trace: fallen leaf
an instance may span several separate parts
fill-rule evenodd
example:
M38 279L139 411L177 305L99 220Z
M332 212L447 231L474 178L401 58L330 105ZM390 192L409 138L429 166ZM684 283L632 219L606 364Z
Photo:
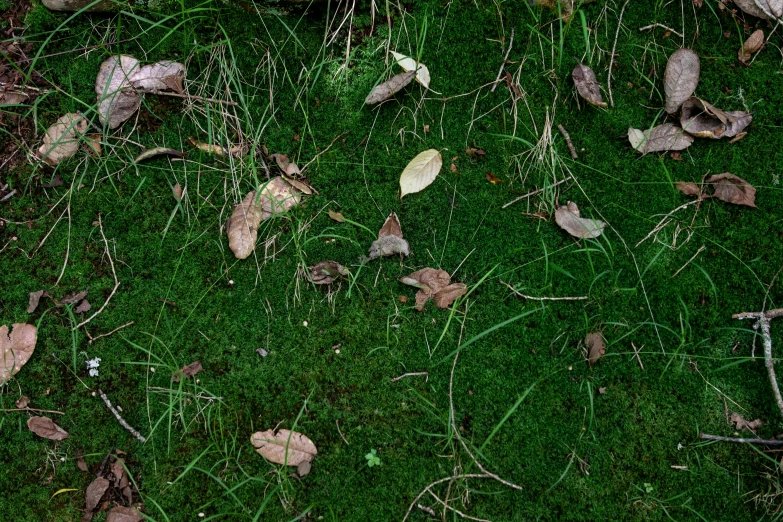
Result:
M0 326L0 385L4 384L24 366L29 360L34 352L37 339L37 331L36 327L30 324L22 323L13 323L10 336L6 325Z
M28 429L37 435L46 439L59 441L68 438L68 433L56 424L49 417L35 416L29 418L27 422Z
M694 138L679 127L675 125L667 123L645 131L637 129L629 128L628 133L628 138L631 145L635 150L643 154L652 152L673 151L683 150L693 143Z
M295 163L291 162L286 154L273 154L269 157L274 160L282 172L287 175L291 177L295 177L301 175L301 171Z
M301 477L305 476L306 475L311 471L312 465L310 461L305 460L305 461L300 462L297 467L297 474Z
M561 206L555 211L555 220L558 225L574 237L583 238L595 238L601 235L605 226L603 221L585 218L581 218L579 210L575 203L569 201L567 205Z
M410 250L409 243L402 236L401 226L396 213L392 212L387 218L379 232L377 240L373 242L370 248L369 255L370 260L385 256L398 255L406 256L410 255Z
M202 364L198 360L187 365L183 366L183 368L172 373L172 378L174 382L179 382L183 378L188 378L193 376L197 374L203 370Z
M765 39L763 30L759 29L754 32L751 35L748 39L744 41L742 46L738 52L738 57L741 62L745 63L751 58L753 53L757 52L763 46Z
M593 366L606 352L606 345L601 332L592 332L587 334L585 341L588 351L588 361L590 366Z
M67 295L61 300L53 300L57 306L63 306L69 304L73 304L78 303L84 299L88 294L88 289L77 292L72 293Z
M418 154L406 167L402 173L400 178L401 198L408 194L419 192L431 184L435 179L439 173L442 165L442 157L439 151L435 149L429 149Z
M733 412L730 418L730 422L734 425L737 430L747 429L754 432L763 425L763 422L759 419L754 420L749 422L750 421L745 420L743 416L737 413Z
M517 83L513 81L512 75L507 71L505 71L505 79L506 85L509 90L512 94L513 99L517 99L521 98L523 94L520 87Z
M453 163L451 163L450 166L450 170L452 173L456 173L457 171L457 166Z
M487 171L485 175L486 179L491 183L494 184L502 183L504 180L498 178L493 174L491 172Z
M182 198L183 193L183 189L179 183L176 183L172 188L172 193L175 200L179 202Z
M700 63L698 55L693 51L689 49L682 48L673 53L668 60L664 76L665 102L665 109L667 113L672 114L676 113L679 108L694 92L698 84L700 73Z
M337 222L343 223L345 220L344 216L341 213L330 210L328 210L328 214L331 219Z
M672 152L671 151L670 157L675 161L686 161L682 157L680 153L676 151Z
M598 390L599 394L603 395L606 394L606 387L599 387Z
M717 139L728 137L733 137L744 130L752 122L752 115L748 112L737 111L725 112L715 107L707 102L696 97L691 97L683 103L681 110L681 117L680 121L683 129L688 133L697 137Z
M44 290L40 290L38 291L29 293L29 302L27 310L28 314L32 313L38 308L39 302L42 297L48 297L48 292Z
M730 144L732 144L739 141L745 137L746 137L748 133L743 131L744 132L739 132L736 136L729 141Z
M141 104L141 97L131 86L129 78L140 68L139 61L128 55L111 56L101 64L96 80L95 89L98 99L98 111L100 122L110 129L116 128L129 119L139 108Z
M769 20L774 20L775 18L766 2L763 0L734 0L735 5L746 13L758 18Z
M304 461L312 461L317 454L317 448L310 439L303 434L285 429L281 429L276 432L272 430L254 433L251 437L251 444L257 448L257 452L271 462L278 464L285 464L291 466L297 466Z
M345 267L334 261L326 260L308 268L310 276L310 281L315 284L330 284L340 277L345 277L349 275L349 271Z
M408 299L407 296L401 295L398 297L399 302L404 304L407 303Z
M430 73L428 69L424 64L402 54L392 51L391 53L399 66L402 67L405 72L415 72L415 80L425 87L429 89L430 81Z
M111 483L104 477L98 477L91 482L87 488L85 496L85 505L87 513L92 513L100 503L101 499L108 489Z
M391 212L385 221L378 234L379 238L387 236L394 236L402 239L403 235L399 219L395 212Z
M141 153L134 159L134 163L139 163L146 160L157 156L164 155L169 155L179 157L183 157L184 153L178 150L170 148L164 147L157 147L145 150Z
M41 187L46 188L55 188L63 185L64 183L59 173L55 173L52 179L49 183L42 184Z
M74 455L76 460L76 464L79 470L84 472L88 472L89 470L85 460L83 451L79 448L77 448Z
M479 159L483 158L487 153L486 150L479 148L473 147L470 147L466 148L466 153L469 157Z
M690 182L678 182L674 185L680 192L687 196L698 197L703 197L704 195L698 185L694 183Z
M209 144L197 141L194 137L189 137L188 140L192 145L202 151L220 156L224 156L226 153L223 147L213 144Z
M388 80L376 86L365 99L365 104L372 105L386 100L390 98L410 83L416 75L414 72L403 72L392 77Z
M161 61L156 63L147 65L141 67L132 74L129 79L131 85L138 90L148 92L172 90L180 94L185 93L182 84L185 74L185 66L180 63L172 61Z
M116 506L109 510L106 517L106 522L142 522L146 518L138 512L135 508L120 506Z
M293 178L283 174L281 177L289 184L301 192L307 195L310 195L314 192L318 193L308 184L300 179Z
M405 284L415 287L419 289L415 297L416 304L414 308L418 311L422 311L427 301L431 298L435 298L436 304L439 308L446 308L458 297L465 294L467 290L466 286L461 283L457 283L451 284L450 277L446 271L429 268L424 268L398 280Z
M727 172L721 174L713 175L705 181L713 186L713 196L725 202L752 207L756 208L755 200L756 189L745 180L733 174Z
M78 314L81 314L86 312L90 310L91 306L87 299L83 299L74 309L73 311Z
M89 133L85 135L84 142L86 146L85 149L92 154L97 157L101 157L102 153L101 142L102 138L102 134L98 133Z
M20 92L0 90L0 106L5 105L18 105L24 103L28 99L28 95L24 93Z
M442 309L446 309L458 298L467 293L467 286L463 283L452 283L439 291L433 296L437 307Z
M591 68L580 63L572 70L572 77L578 93L584 99L589 103L595 106L602 107L607 107L607 104L603 101L598 81L595 74Z
M50 165L54 166L64 159L70 158L78 152L79 146L77 135L82 135L87 129L87 122L81 113L69 113L59 118L52 126L47 129L43 142L37 153L41 159Z

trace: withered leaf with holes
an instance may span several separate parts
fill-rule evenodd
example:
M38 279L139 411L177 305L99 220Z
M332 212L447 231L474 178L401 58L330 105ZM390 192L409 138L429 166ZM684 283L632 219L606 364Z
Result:
M756 189L745 180L729 172L711 176L705 181L713 187L713 197L717 198L725 202L752 207L756 208L755 199Z
M197 374L203 370L202 364L198 360L187 365L183 366L183 368L172 373L172 378L174 382L179 382L183 378L188 378L193 376Z
M384 256L399 255L406 256L410 255L410 250L408 242L403 237L400 223L397 214L392 212L387 218L379 232L377 240L373 242L370 248L369 255L370 260Z
M743 416L739 414L734 412L730 417L730 422L734 425L737 430L747 429L754 432L763 425L763 422L759 419L754 420L749 422Z
M326 260L308 268L310 276L310 281L315 284L330 284L339 278L348 276L349 272L345 267L334 261Z
M34 352L37 339L37 330L34 325L23 323L15 323L9 336L7 325L0 326L0 385L4 384L24 366L29 360Z
M429 268L424 268L398 280L405 284L415 287L419 289L415 297L416 303L415 310L422 311L426 303L430 298L434 298L437 306L444 309L451 305L456 299L467 292L467 287L461 283L451 283L450 276L446 271Z
M598 81L594 72L591 68L580 63L576 66L572 72L572 77L578 93L584 99L589 103L595 106L602 107L607 107L607 104L603 101Z
M567 205L561 206L555 211L555 220L558 225L574 237L583 238L594 238L600 236L606 224L602 221L586 218L581 218L578 206L573 202L569 201Z
M675 125L667 123L652 128L644 131L637 129L629 128L628 133L628 138L631 145L635 150L643 154L654 152L671 151L676 151L685 149L693 143L694 138L679 127Z
M41 416L36 416L28 418L27 425L29 430L39 436L46 439L60 441L66 439L69 435L66 431L56 424L50 418Z
M737 111L725 112L715 107L707 102L696 97L691 97L683 103L681 110L681 124L683 129L690 134L699 137L717 139L735 136L744 130L752 121L752 116L749 112Z
M375 104L387 100L406 86L416 77L416 71L410 71L397 74L388 80L376 86L366 98L365 100L365 104Z
M593 366L605 353L606 344L604 340L601 332L592 332L587 334L585 341L588 351L588 362L590 366Z
M272 430L252 433L251 444L257 448L257 452L271 462L278 464L285 464L289 466L296 466L305 461L312 461L317 454L317 449L313 442L303 434L285 429L276 431Z
M674 114L687 99L691 97L698 84L700 73L700 64L699 57L693 50L682 48L673 53L668 60L664 76L665 102L665 109L667 113Z
M745 63L751 59L752 54L758 51L764 43L765 38L762 29L754 31L748 39L743 42L743 46L738 50L738 57L741 62Z

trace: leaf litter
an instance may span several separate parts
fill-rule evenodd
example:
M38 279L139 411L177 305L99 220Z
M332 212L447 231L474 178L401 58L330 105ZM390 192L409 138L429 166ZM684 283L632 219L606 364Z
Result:
M700 64L699 57L693 50L682 48L673 53L668 60L664 75L665 107L667 113L674 114L687 99L691 97L698 84L700 73Z
M683 150L693 144L694 138L679 127L670 123L666 123L645 131L633 128L629 128L628 133L628 138L631 145L634 149L642 154L654 152L675 151Z
M321 285L322 284L330 284L340 278L349 276L349 271L342 265L334 261L326 260L308 268L310 280L313 284Z
M607 103L603 101L600 89L600 85L593 70L589 67L580 63L572 70L572 77L578 93L584 99L589 103L598 107L607 107Z
M405 87L410 84L416 75L416 72L403 72L392 77L388 80L376 86L365 99L365 104L370 105L376 104L388 100Z
M467 286L462 283L451 283L450 276L447 271L430 268L424 268L405 277L400 278L399 281L407 285L413 286L419 289L415 297L415 304L414 308L418 311L422 311L427 301L432 298L438 308L445 309L449 307L455 300L467 292Z
M675 184L676 188L682 193L687 196L696 197L700 199L713 198L713 197L728 203L756 208L755 199L756 189L749 183L745 180L729 172L710 176L705 182L706 187L712 187L713 193L709 194L704 186L701 188L694 183L688 182L679 182Z
M23 323L13 323L10 335L7 325L0 326L0 385L4 384L24 366L29 360L34 352L37 340L37 330L34 325Z
M410 250L409 243L403 237L400 221L396 213L392 212L387 218L380 230L378 235L378 239L372 243L369 252L369 260L392 255L410 256Z
M439 151L435 149L430 149L422 152L412 159L403 171L400 178L401 198L408 194L416 193L422 191L432 183L438 175L442 166L442 157Z
M596 364L601 357L606 354L606 344L601 332L589 332L584 340L588 351L588 362L591 367Z
M33 416L28 419L27 424L29 430L39 436L51 440L60 441L69 437L69 434L51 419L43 416Z
M251 437L251 444L255 447L257 452L272 463L291 466L296 466L305 461L311 462L317 454L317 449L313 442L305 435L285 429L254 432Z
M194 361L194 362L184 366L180 369L172 373L172 380L175 382L179 382L185 378L189 378L194 376L203 370L203 366L199 360Z
M43 142L37 153L41 159L50 165L55 166L63 160L73 156L79 151L79 142L78 137L84 134L87 129L87 121L81 113L69 113L59 118L52 126L47 129Z
M603 221L586 218L582 218L578 207L575 202L568 201L567 205L561 206L555 211L555 220L558 225L574 237L583 238L595 238L601 235L606 225Z
M707 102L696 97L691 97L682 104L680 122L683 129L688 133L697 137L717 139L729 137L734 137L744 130L752 121L752 116L749 112L737 111L725 112L715 107Z

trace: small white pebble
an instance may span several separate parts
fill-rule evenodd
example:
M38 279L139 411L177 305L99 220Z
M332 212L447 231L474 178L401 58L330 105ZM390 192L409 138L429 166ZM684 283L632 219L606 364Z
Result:
M65 457L61 457L60 460L61 462L65 462L66 458L65 460Z
M309 323L307 322L309 321L303 321L303 326L306 327L307 327Z
M336 349L335 352L336 354L340 354L340 350L338 349Z
M98 395L97 394L94 390L91 395L94 397Z
M205 517L205 513L201 512L198 515L199 518L203 518Z
M150 367L150 372L154 373L155 372L155 368L154 367Z
M572 365L571 367L570 365L568 368L569 371L572 371L573 369Z
M234 285L234 281L233 280L229 280L228 283L230 285Z
M115 406L117 410L121 412L123 411L121 407L122 406L117 405Z

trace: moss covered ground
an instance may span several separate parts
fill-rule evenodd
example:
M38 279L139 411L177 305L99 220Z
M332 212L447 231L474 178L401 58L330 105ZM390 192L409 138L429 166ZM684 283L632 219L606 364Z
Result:
M752 498L775 488L776 453L765 454L747 445L703 444L698 432L732 436L729 412L766 422L757 435L770 438L782 430L758 343L752 358L753 326L730 318L733 313L778 307L783 296L776 274L782 264L780 171L783 161L783 89L779 30L749 68L736 61L740 42L767 23L721 8L718 2L628 2L616 46L612 85L613 108L599 109L578 101L569 75L578 59L594 68L608 100L607 77L622 2L600 0L581 7L569 23L524 1L487 2L454 1L378 2L373 24L369 2L359 2L341 28L346 5L326 2L282 13L245 4L187 1L151 9L136 6L114 14L54 14L36 3L27 17L26 38L40 55L35 67L53 86L30 107L3 109L35 118L38 136L63 113L80 110L96 121L94 83L99 64L117 51L148 61L186 60L190 93L238 102L237 106L149 95L137 118L106 136L101 158L82 152L55 169L25 162L0 175L18 194L0 204L0 324L29 321L40 328L35 356L0 393L0 520L78 520L92 475L77 470L77 449L93 467L112 449L124 450L149 520L402 520L415 497L432 481L480 471L450 429L449 386L455 350L464 345L453 374L453 413L461 436L482 466L522 489L479 478L439 484L432 490L466 515L490 520L758 520L773 517ZM684 43L680 36L638 28L657 22L675 29L702 58L698 95L725 110L753 110L754 121L741 142L698 140L677 161L667 154L638 155L623 137L629 127L646 128L663 119L662 77L667 57ZM190 137L225 145L243 143L290 155L302 167L317 192L287 214L264 222L255 256L238 262L229 251L223 227L233 205L266 176L257 159L218 157L193 149ZM663 216L687 201L672 182L701 180L706 172L733 172L758 188L756 209L708 201L676 213L671 224L637 247ZM258 456L248 441L251 433L277 426L306 433L319 448L311 473L301 479ZM423 267L443 268L472 290L453 310L412 310L414 290L397 279ZM363 105L372 86L398 71L384 65L387 48L420 57L432 73L431 93L415 83L378 108ZM45 299L37 311L27 315L28 293L44 288L56 298L87 287L94 311L109 297L114 281L97 221L99 214L121 286L101 314L77 331L70 312ZM360 226L332 221L328 208L376 231L391 210L398 214L413 255L361 263L374 237ZM576 241L537 213L552 214L557 197L610 224L600 239ZM428 147L442 151L445 168L430 188L399 199L399 175L409 160ZM71 436L60 443L37 438L26 429L27 412L8 411L22 394L31 398L31 407L66 413L52 416ZM329 258L351 269L352 277L327 289L308 284L300 269ZM592 368L585 362L584 335L599 329L607 340L607 354ZM515 101L504 82L490 90L514 29L508 68L523 95ZM99 387L121 408L124 418L149 439L143 445L119 424L96 394ZM135 165L133 157L153 145L188 151L183 161L160 157ZM171 372L197 359L205 366L196 379L173 383ZM533 297L588 296L582 301L538 301L516 298L502 281ZM575 162L553 124L564 125L581 155ZM84 360L101 357L100 376L88 377ZM505 202L542 186L548 190L503 209ZM375 448L382 465L368 468L365 454ZM176 182L187 189L180 205L171 195ZM441 514L441 506L427 494L418 501ZM92 343L88 339L132 322L131 326ZM409 520L429 520L430 515L414 506ZM56 173L65 181L62 187L42 188ZM429 376L390 380L407 372L429 372ZM487 151L481 158L465 153L470 146ZM6 127L0 140L19 139ZM773 345L783 341L773 321ZM550 187L569 174L576 180ZM489 184L487 171L504 181Z

